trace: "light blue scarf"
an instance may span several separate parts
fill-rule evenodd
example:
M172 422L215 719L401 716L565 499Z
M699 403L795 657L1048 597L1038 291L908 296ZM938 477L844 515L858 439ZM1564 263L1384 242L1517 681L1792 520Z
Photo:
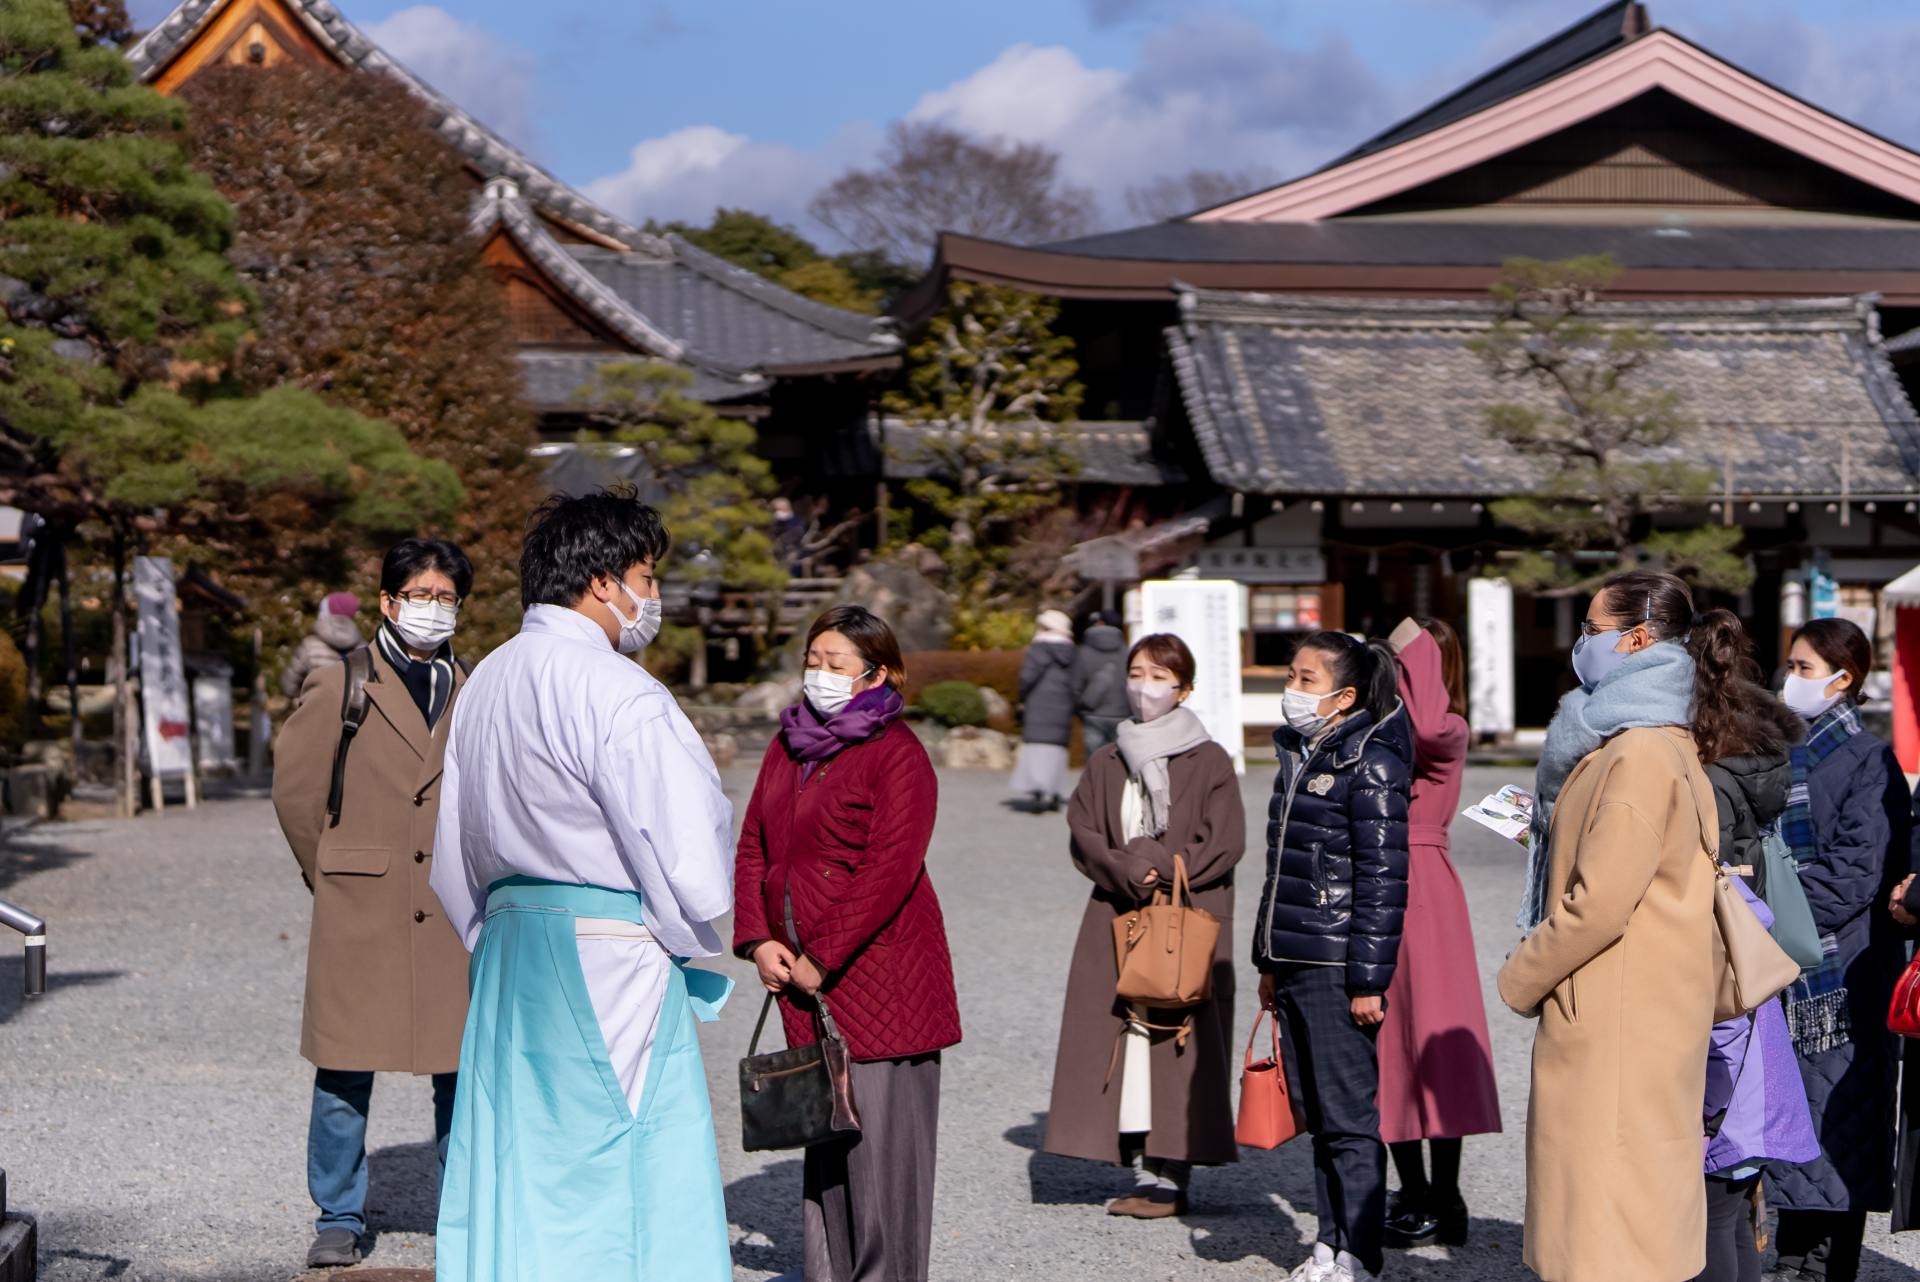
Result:
M1549 727L1537 771L1531 845L1526 884L1517 923L1523 931L1530 931L1546 917L1551 853L1548 840L1552 808L1562 787L1577 764L1620 731L1632 728L1690 724L1695 672L1694 661L1680 642L1668 641L1655 644L1629 657L1592 687L1577 687L1563 698Z

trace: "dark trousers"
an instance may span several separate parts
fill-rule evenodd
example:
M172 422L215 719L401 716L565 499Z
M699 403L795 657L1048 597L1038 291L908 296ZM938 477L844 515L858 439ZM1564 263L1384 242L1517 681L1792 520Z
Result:
M1794 1269L1827 1282L1855 1282L1859 1275L1867 1212L1804 1211L1783 1209L1778 1216L1777 1239L1780 1267Z
M1737 1181L1706 1177L1707 1218L1706 1267L1693 1282L1761 1282L1762 1263L1755 1232L1753 1195L1759 1176Z
M374 1076L373 1072L316 1069L308 1144L308 1177L310 1194L319 1211L315 1231L344 1227L361 1236L365 1231L365 1209L368 1182L365 1141ZM446 1159L457 1080L455 1073L433 1074L436 1150L442 1169Z
M1387 1151L1379 1136L1377 1028L1361 1028L1352 1020L1343 966L1300 966L1277 972L1275 986L1288 1086L1311 1132L1319 1219L1318 1241L1337 1251L1347 1251L1372 1273L1380 1272L1383 1262Z
M940 1081L940 1055L936 1053L909 1059L851 1064L851 1091L862 1129L852 1140L814 1145L806 1149L803 1167L804 1276L807 1282L927 1282L930 1256Z

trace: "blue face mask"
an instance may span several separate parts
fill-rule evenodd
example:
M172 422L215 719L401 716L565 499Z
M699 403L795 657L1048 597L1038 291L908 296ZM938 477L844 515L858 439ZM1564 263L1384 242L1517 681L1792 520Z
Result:
M1572 651L1572 666L1583 687L1591 689L1631 656L1631 652L1621 651L1616 648L1625 634L1625 630L1616 629L1590 636L1582 635L1576 642Z

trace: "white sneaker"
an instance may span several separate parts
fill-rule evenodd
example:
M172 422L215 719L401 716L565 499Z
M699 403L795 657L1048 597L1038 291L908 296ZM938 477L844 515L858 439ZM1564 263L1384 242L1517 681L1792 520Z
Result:
M1288 1278L1288 1282L1331 1282L1336 1266L1336 1257L1332 1249L1324 1243L1315 1243L1312 1256L1294 1269Z
M1357 1258L1342 1250L1338 1254L1330 1271L1323 1275L1324 1282L1378 1282L1379 1275L1367 1271Z

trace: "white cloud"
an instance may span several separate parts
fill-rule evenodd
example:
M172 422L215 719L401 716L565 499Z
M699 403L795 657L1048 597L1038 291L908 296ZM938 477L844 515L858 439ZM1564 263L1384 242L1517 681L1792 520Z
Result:
M590 181L583 190L592 199L633 222L648 220L706 222L717 207L741 207L760 212L812 234L804 208L814 194L849 164L863 160L873 149L875 133L860 126L842 132L825 147L809 150L761 141L707 123L684 128L634 145L623 170Z
M400 10L365 29L368 37L412 72L498 132L524 147L538 143L532 101L536 68L532 57L479 27L468 24L436 5L418 5Z
M1302 47L1280 45L1250 21L1215 15L1181 21L1146 38L1134 68L1090 66L1068 47L1014 44L971 74L921 96L905 114L909 120L943 122L976 134L1044 144L1062 153L1063 178L1097 193L1106 225L1122 224L1126 189L1194 169L1260 170L1293 174L1319 163L1387 122L1403 103L1364 66L1344 39L1330 34ZM624 169L588 184L588 193L630 219L706 219L717 205L745 206L771 215L815 235L822 231L804 213L809 198L846 168L870 162L883 134L877 123L848 126L821 148L804 149L761 141L708 123L639 142Z

